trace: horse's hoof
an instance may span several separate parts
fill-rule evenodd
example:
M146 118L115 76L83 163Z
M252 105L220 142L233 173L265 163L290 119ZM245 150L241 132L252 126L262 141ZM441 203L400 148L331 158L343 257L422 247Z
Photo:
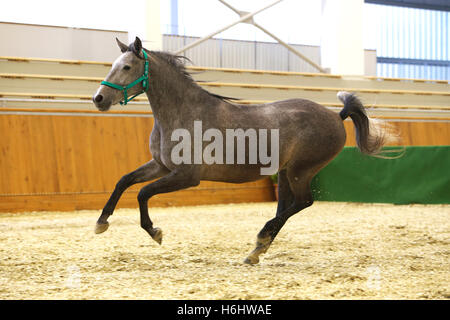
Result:
M247 257L244 261L245 264L254 265L259 263L259 258L257 256L253 256L251 255Z
M160 245L161 245L162 241L163 234L161 229L159 228L155 228L154 227L153 232L152 238Z
M103 224L101 224L97 223L95 229L95 234L99 234L104 232L108 229L109 225L109 223L107 222Z

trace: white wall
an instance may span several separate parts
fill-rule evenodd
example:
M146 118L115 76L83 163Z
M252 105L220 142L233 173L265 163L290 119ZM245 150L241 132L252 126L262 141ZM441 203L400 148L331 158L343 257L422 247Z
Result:
M363 75L365 67L364 57L363 34L363 12L364 0L323 0L323 23L321 48L322 62L322 66L330 69L332 74L357 75Z
M41 58L49 58L100 61L113 61L120 53L115 40L117 36L123 43L128 43L128 33L121 31L111 31L49 26L7 23L0 22L0 56L34 57Z

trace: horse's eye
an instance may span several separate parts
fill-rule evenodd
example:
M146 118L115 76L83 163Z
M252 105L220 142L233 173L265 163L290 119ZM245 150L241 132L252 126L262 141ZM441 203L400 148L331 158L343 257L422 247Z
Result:
M129 70L132 68L128 65L125 65L123 69L125 70Z

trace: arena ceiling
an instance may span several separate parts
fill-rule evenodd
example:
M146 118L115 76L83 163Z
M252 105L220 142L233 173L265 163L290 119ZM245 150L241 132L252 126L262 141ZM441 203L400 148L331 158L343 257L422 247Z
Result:
M446 11L450 11L450 0L365 0L366 3L370 3L388 5L418 8L435 10Z

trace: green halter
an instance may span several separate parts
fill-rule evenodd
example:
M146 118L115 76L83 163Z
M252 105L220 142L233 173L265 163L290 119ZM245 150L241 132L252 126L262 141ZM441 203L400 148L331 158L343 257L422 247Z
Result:
M148 90L149 82L149 63L147 55L145 51L146 50L142 50L145 60L145 65L144 74L139 78L128 85L126 86L121 86L107 81L103 81L102 80L101 85L105 85L115 89L123 91L124 97L123 101L120 101L120 105L128 105L126 104L137 96L147 91ZM140 83L142 81L143 91L139 93L128 99L128 95L127 90L131 88Z

